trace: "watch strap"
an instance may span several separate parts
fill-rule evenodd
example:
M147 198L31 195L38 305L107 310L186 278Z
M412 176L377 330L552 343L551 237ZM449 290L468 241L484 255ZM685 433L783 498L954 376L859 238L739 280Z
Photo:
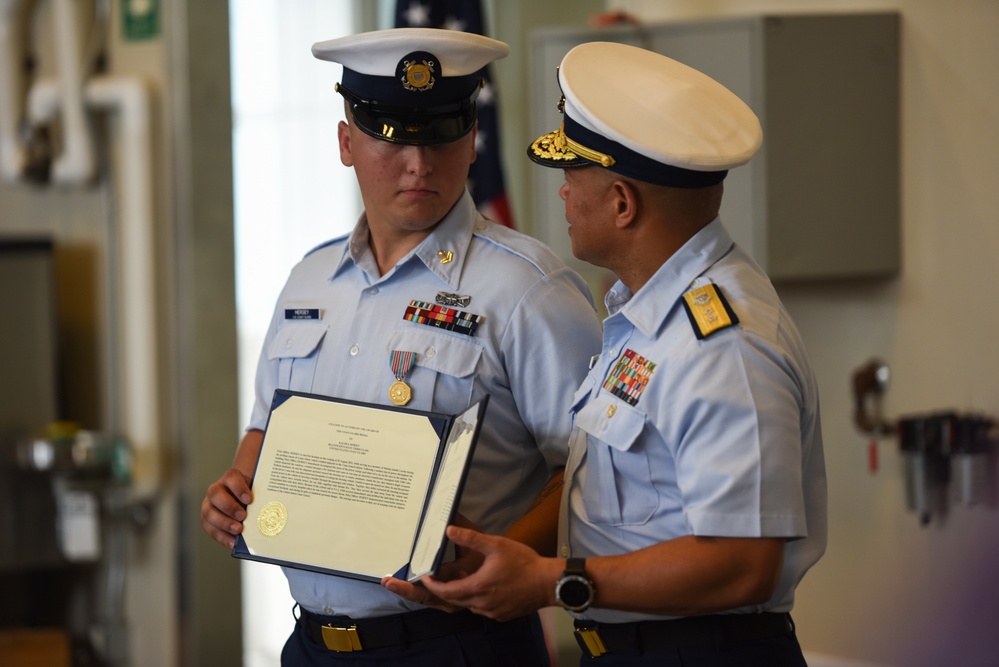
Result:
M564 575L573 575L586 576L585 563L586 558L568 558L566 564Z

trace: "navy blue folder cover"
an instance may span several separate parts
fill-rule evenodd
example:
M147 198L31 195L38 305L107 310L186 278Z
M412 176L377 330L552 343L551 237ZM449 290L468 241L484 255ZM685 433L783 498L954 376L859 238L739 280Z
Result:
M442 459L452 428L456 426L457 419L469 410L453 415L415 410L403 407L374 404L307 393L279 389L274 392L268 423L275 409L294 396L390 411L399 411L409 414L426 417L439 438L433 472L420 516L420 526L422 527ZM251 553L241 533L237 538L231 553L233 557L367 581L379 583L381 578L353 572L327 568L306 563L270 558ZM448 524L452 522L459 503L487 406L489 397L485 396L478 404L473 404L470 409L477 407L476 415L470 450L463 467L457 491L448 516ZM437 572L444 558L448 539L443 536L433 563L432 574ZM406 580L409 566L408 562L393 576ZM330 536L330 549L336 549L335 536ZM266 447L266 429L260 452ZM420 531L416 530L417 539Z

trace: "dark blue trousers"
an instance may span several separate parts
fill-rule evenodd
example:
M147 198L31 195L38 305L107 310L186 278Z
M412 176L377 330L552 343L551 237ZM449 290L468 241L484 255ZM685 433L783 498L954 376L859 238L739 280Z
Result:
M296 627L284 646L281 657L281 667L343 667L352 666L375 667L551 667L539 615L532 615L505 623L484 620L483 628L405 644L371 650L337 653L326 648L309 637L301 620L296 623Z
M594 658L584 655L579 662L580 667L787 667L808 667L797 640L793 635L776 637L733 646L708 645L704 646L650 650L641 653L635 652L610 653Z

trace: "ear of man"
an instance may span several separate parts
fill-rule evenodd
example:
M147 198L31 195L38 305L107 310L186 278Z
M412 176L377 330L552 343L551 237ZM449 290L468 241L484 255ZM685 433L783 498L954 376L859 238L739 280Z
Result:
M641 200L638 188L630 181L616 178L611 185L610 191L614 199L615 223L616 228L623 229L632 225L636 220L639 213Z
M623 177L612 172L606 172L610 182L608 191L613 209L615 228L637 231L646 226L663 227L667 233L689 237L709 223L719 214L724 187L722 183L700 188L680 188L658 185Z

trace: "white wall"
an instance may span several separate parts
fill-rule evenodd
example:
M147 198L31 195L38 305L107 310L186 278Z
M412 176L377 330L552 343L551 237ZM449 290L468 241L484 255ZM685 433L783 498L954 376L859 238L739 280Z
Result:
M999 648L999 511L994 507L954 507L924 528L906 508L900 458L894 438L879 443L880 467L874 474L867 469L868 440L852 426L851 372L875 355L890 363L893 378L883 405L889 418L946 408L999 417L999 355L995 350L999 321L993 289L999 278L998 189L994 182L999 170L999 4L991 0L808 1L778 0L675 0L671 2L613 0L607 3L652 21L752 13L897 10L901 15L901 144L902 272L893 280L780 287L780 291L804 337L820 381L830 496L830 538L828 552L802 583L794 615L805 650L893 665L995 665Z

